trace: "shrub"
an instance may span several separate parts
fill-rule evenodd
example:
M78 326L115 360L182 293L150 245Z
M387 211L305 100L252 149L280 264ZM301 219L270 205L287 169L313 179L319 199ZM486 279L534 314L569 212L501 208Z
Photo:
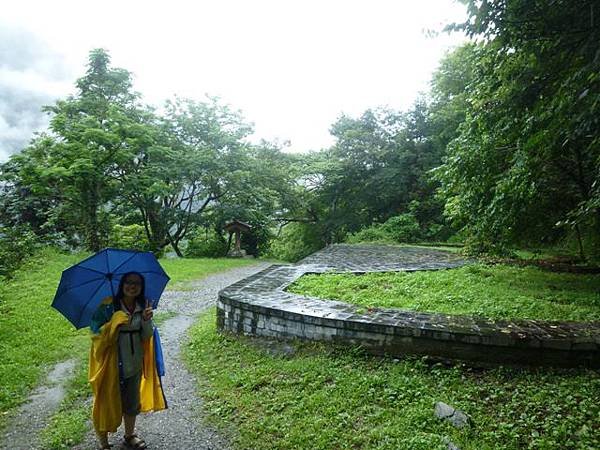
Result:
M227 253L227 240L221 235L213 230L205 228L199 227L192 232L185 251L185 257L224 257Z
M41 247L38 237L27 227L19 228L0 228L0 276L10 277L25 261L29 257L35 253L37 249Z
M583 256L586 262L593 264L600 265L600 234L597 227L592 223L580 224L579 229L581 233L579 237L574 227L568 230L565 237L560 244L560 247L566 252L574 255ZM583 255L581 255L581 251L583 248Z
M290 223L283 228L278 236L272 238L267 256L275 259L292 262L295 262L313 253L323 247L323 245L313 227L305 224L295 223Z
M374 224L355 233L350 233L346 239L346 242L354 244L358 243L369 242L395 243L389 234L382 228L381 224Z
M405 213L400 215L391 217L381 226L382 230L392 238L395 242L416 242L421 236L419 223L412 213Z
M262 256L269 252L270 241L273 237L267 228L265 227L254 225L250 231L242 233L241 240L241 248L246 251L247 255ZM232 236L232 247L235 242L235 236Z
M382 224L375 224L363 229L356 233L350 234L346 240L349 243L374 242L400 243L407 242L417 242L421 236L421 233L418 221L412 213L407 213L392 217Z
M136 224L128 225L121 225L117 224L112 227L109 236L109 246L118 248L143 251L148 251L152 249L147 237L144 227L141 225Z

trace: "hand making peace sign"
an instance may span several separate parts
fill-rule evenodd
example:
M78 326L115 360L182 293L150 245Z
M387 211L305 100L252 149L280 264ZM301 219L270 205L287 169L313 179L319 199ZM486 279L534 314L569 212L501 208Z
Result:
M153 318L153 309L148 299L146 299L146 305L144 310L143 311L142 316L143 320L147 321Z

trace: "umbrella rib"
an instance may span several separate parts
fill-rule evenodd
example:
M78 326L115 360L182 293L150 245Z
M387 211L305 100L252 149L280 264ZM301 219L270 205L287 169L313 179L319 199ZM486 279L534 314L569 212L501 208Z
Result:
M76 267L87 270L95 272L100 274L104 276L105 274L105 272L95 269L94 269L77 264L65 270L65 271Z
M104 274L102 274L103 276L101 279L100 277L92 279L80 284L73 286L68 287L65 291L61 292L61 296L73 289L78 288L79 288L93 282L100 280L104 278Z
M94 292L90 297L90 301L89 299L88 302L85 303L84 307L80 310L77 322L79 324L84 311L86 310L87 306L94 297L99 290L100 290L103 285L103 283L100 283Z
M140 253L138 252L135 253L125 260L120 264L116 267L114 268L112 272L115 273L121 267L128 262L138 254Z

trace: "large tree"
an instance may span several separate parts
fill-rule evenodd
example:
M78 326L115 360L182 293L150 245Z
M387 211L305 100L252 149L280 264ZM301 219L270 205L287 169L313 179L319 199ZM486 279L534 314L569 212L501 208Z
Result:
M467 1L470 19L456 27L482 42L477 48L477 70L468 88L467 113L457 138L451 143L447 160L440 172L447 198L447 213L464 226L477 249L499 249L516 242L542 243L555 241L560 234L555 225L571 225L580 237L600 235L599 183L600 157L599 123L600 103L600 42L599 1L534 0L510 0L506 1Z
M62 181L65 171L60 169L56 170L48 164L50 154L55 150L56 140L45 133L34 138L29 146L19 153L15 154L5 163L0 166L0 224L6 227L16 229L20 228L29 229L38 236L46 241L50 241L71 236L75 233L75 219L70 208L66 207L67 202Z
M180 243L195 226L202 226L220 229L225 222L234 218L249 222L257 228L267 227L271 216L282 207L289 182L284 160L278 149L268 145L252 146L244 140L252 131L251 126L246 123L240 113L212 98L202 102L178 98L166 104L164 116L155 121L155 133L148 145L140 148L140 152L118 166L121 199L138 210L152 247L157 252L169 244L181 256Z
M441 208L432 206L431 199L436 186L430 182L429 170L439 164L439 150L428 136L429 121L426 104L421 101L416 103L411 111L403 113L383 108L365 111L358 119L343 115L331 126L331 133L337 140L330 149L309 156L305 177L308 187L314 191L306 216L313 219L325 243L338 242L348 233L356 231L375 222L383 222L393 216L407 212L416 213L424 226L440 218Z
M111 67L109 54L100 48L90 52L87 73L76 82L77 93L45 109L51 114L50 129L56 141L48 157L48 164L51 174L61 173L60 180L65 200L75 216L87 248L97 251L105 244L108 231L107 205L115 196L116 188L112 175L116 165L125 155L137 152L139 146L147 143L140 119L140 107L137 94L132 91L131 75L127 70Z

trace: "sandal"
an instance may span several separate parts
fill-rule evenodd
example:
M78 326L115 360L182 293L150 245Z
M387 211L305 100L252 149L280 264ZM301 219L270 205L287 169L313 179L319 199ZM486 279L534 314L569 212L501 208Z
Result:
M133 434L129 436L124 436L124 442L127 447L133 449L137 449L139 450L148 448L147 447L147 445L145 441L137 436L136 434Z

